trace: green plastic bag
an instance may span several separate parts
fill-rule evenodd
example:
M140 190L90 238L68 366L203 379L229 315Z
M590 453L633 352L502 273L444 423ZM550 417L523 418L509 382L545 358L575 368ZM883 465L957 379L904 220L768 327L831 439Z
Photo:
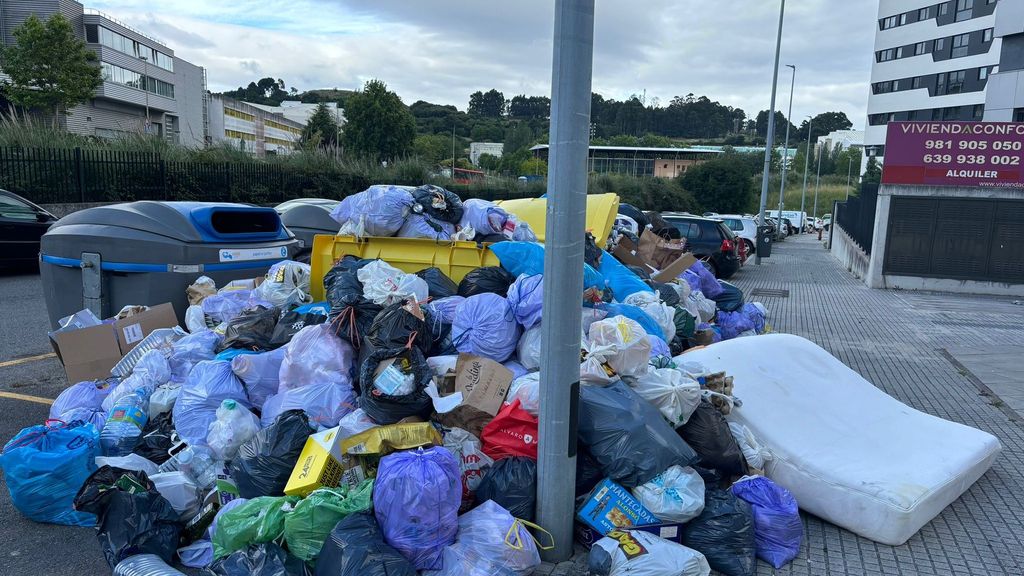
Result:
M282 536L286 517L300 497L290 496L276 497L265 496L255 498L230 510L217 520L217 528L213 536L214 556L220 558L239 550L246 549L249 545L274 541Z
M373 479L368 479L351 489L346 487L317 489L296 505L293 511L286 516L284 523L284 536L291 554L305 561L312 563L319 554L325 540L338 522L351 514L370 509L373 484Z

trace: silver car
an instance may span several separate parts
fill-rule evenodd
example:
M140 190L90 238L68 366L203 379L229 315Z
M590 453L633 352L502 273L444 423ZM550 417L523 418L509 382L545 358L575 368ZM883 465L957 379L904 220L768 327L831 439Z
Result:
M716 215L715 218L722 220L725 225L739 238L746 244L746 254L751 255L755 254L757 239L757 225L754 219L746 216L738 215Z

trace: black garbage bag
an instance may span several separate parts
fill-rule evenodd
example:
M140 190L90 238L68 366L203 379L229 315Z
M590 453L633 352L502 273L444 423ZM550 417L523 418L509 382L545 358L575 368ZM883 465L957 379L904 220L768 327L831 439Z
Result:
M600 260L602 256L602 251L592 233L586 231L585 235L584 254L584 262L595 269L599 269L600 265ZM602 244L608 239L606 238L602 240Z
M458 285L437 267L431 267L419 271L415 274L427 282L428 288L428 293L431 298L442 298L456 295L458 291Z
M717 309L728 312L733 312L741 308L745 302L742 290L730 283L719 279L718 282L722 288L722 292L713 299L716 303Z
M379 424L392 424L411 416L427 419L433 410L432 401L425 391L426 386L430 383L433 377L433 372L422 353L416 346L410 348L379 348L365 358L361 365L360 374L360 396L359 405L370 418ZM395 358L395 365L408 369L413 375L414 392L408 394L394 395L385 393L374 384L375 374L381 363Z
M657 409L620 380L607 387L584 385L580 387L578 437L600 465L605 476L630 489L647 482L673 465L687 466L697 462L699 456L680 437L662 417Z
M458 295L466 297L484 293L494 293L506 298L509 287L516 278L500 266L490 266L477 268L469 272L458 285Z
M640 210L630 204L624 203L620 203L617 213L633 219L638 224L638 234L642 233L649 223L647 216ZM639 244L639 239L635 239L635 243Z
M534 521L536 502L537 480L537 462L529 457L514 456L498 460L487 470L476 489L475 496L476 502L481 503L492 500L507 510L514 517L529 521Z
M424 352L428 352L431 348L433 343L432 334L425 320L419 318L406 309L406 302L396 302L383 309L374 319L366 335L368 341L376 348L394 349L414 345Z
M88 477L74 499L74 510L95 514L98 519L96 527L98 540L108 563L112 569L123 559L138 554L155 554L168 563L173 563L183 525L179 522L179 515L159 492L145 473L103 466Z
M245 550L238 550L214 562L201 572L202 576L312 576L313 572L302 560L290 554L273 542L249 545Z
M339 337L347 341L357 350L362 346L365 338L376 316L383 310L382 306L378 305L367 299L361 297L353 303L338 308L338 314L329 317L333 332ZM332 304L332 314L335 309Z
M577 497L590 493L597 484L605 477L601 469L600 464L582 443L577 442L576 470L575 485L575 493Z
M439 186L427 184L414 189L412 194L416 203L413 207L413 211L425 213L436 219L453 224L458 224L462 218L464 209L461 199L458 195Z
M363 291L362 283L358 280L357 271L375 260L371 259L360 259L350 255L344 257L334 264L330 270L325 274L323 281L325 293L329 295L333 290L339 299L345 296L362 297Z
M510 240L502 234L495 233L493 234L482 234L484 235L478 233L473 239L475 241L479 243L495 243L502 242Z
M702 513L683 527L683 545L702 553L708 561L711 568L728 576L754 576L757 571L755 552L754 521L750 505L726 490L708 489L705 493L705 506Z
M377 314L381 311L382 307L370 301L363 296L363 287L357 275L359 269L375 260L369 259L360 259L350 256L346 256L335 264L324 277L325 294L330 307L329 318L336 335L346 340L357 349L362 345L362 341Z
M132 452L145 458L158 465L162 464L171 458L169 452L175 443L174 439L175 433L172 418L172 411L167 411L148 421L143 429L141 439Z
M668 284L657 282L652 280L648 282L651 287L658 291L661 301L665 304L672 307L679 305L680 301L678 292Z
M416 576L417 572L410 562L396 549L384 541L383 534L373 514L368 511L363 511L348 516L338 522L327 537L319 553L315 572L315 576Z
M315 430L309 425L308 418L303 410L293 409L281 413L271 425L259 431L255 436L243 443L231 464L231 475L238 488L239 495L244 498L253 498L261 496L281 496L285 486L308 438Z
M256 306L245 310L238 316L228 322L225 331L224 339L217 348L218 352L231 348L238 348L250 350L269 350L277 347L271 345L270 341L278 322L280 315L280 311L277 307L268 308L261 306Z
M719 471L724 477L739 476L747 474L747 466L741 450L732 434L724 417L709 401L702 400L687 422L677 429L678 434L693 448L700 457L700 465Z
M292 337L306 326L321 324L327 321L327 316L322 314L310 312L304 313L300 313L293 310L281 314L279 319L270 338L270 345L275 348L285 345L291 341Z
M627 265L627 268L635 274L642 280L649 281L650 279L650 274L648 270L643 267L634 265Z
M691 467L695 470L705 483L706 489L718 488L722 487L723 481L723 477L718 471L708 468L706 468L698 464Z

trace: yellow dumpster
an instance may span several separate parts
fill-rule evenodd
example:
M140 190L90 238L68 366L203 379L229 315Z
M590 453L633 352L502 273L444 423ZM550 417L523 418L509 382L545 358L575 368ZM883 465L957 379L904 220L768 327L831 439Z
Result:
M613 193L587 195L587 208L586 229L598 239L606 239L610 232L617 214L619 203L619 197ZM546 220L546 198L529 198L494 202L513 215L528 223L540 242L545 242Z

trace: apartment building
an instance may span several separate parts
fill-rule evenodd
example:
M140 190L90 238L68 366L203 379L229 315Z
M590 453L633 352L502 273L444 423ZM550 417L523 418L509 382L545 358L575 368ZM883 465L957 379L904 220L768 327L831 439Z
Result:
M104 81L90 101L72 109L59 121L68 131L84 135L111 138L130 133L149 133L186 146L200 147L206 144L206 78L204 69L175 56L174 51L165 44L126 25L103 13L88 9L74 0L3 0L0 4L0 41L12 44L14 30L33 14L44 20L58 12L68 19L76 33L99 58Z
M287 118L282 114L268 111L264 107L212 94L209 98L209 122L208 126L211 143L225 143L239 148L253 155L262 157L268 154L289 154L294 150L301 137L303 124Z
M995 120L996 113L987 114L986 89L994 76L1005 73L1012 66L1000 64L1006 51L1002 49L1004 37L1019 36L1021 41L1011 40L1009 59L1023 64L1014 70L1024 68L1024 14L1022 0L949 0L941 2L917 0L880 0L875 40L867 122L864 135L865 155L884 160L887 125L889 121L970 121ZM1003 32L1002 36L996 33L997 28Z

